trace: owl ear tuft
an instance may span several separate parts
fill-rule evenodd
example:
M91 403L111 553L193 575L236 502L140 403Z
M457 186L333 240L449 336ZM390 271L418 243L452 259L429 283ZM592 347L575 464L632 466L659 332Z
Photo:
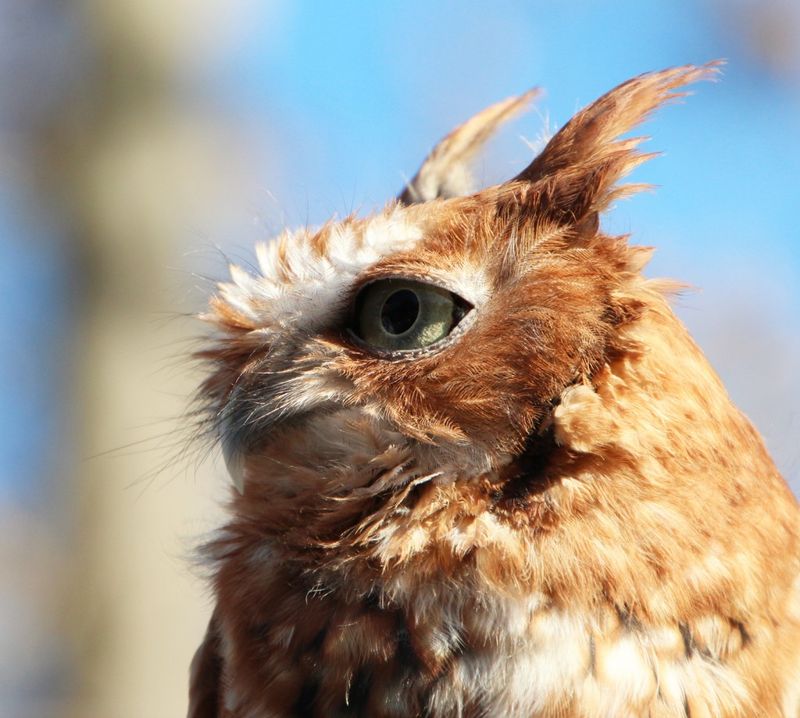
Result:
M539 217L561 225L569 223L588 228L597 225L597 215L616 199L648 187L641 184L616 185L618 181L640 164L658 153L641 153L636 149L644 137L618 139L648 118L653 111L663 104L686 95L680 88L696 81L713 78L719 73L720 60L702 66L684 66L641 75L618 86L576 114L550 141L529 166L503 187L508 190L500 197L515 198L519 204Z
M404 205L425 202L437 198L445 198L468 195L473 191L470 164L479 150L498 129L503 124L524 110L541 93L537 87L521 95L505 99L486 108L453 130L437 144L426 158L414 178L408 183L397 199Z

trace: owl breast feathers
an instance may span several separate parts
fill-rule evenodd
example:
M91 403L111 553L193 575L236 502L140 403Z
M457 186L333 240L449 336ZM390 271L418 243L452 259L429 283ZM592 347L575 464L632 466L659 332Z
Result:
M534 92L496 104L456 129L436 147L400 197L374 216L331 221L320 229L287 233L258 249L259 275L232 267L205 315L216 331L201 356L210 369L201 391L208 432L220 442L234 480L229 521L206 547L217 607L191 668L190 717L271 718L295 716L590 718L796 717L800 715L800 563L798 506L751 424L731 403L723 386L664 299L670 285L642 278L649 251L601 231L597 216L614 200L639 188L618 181L649 156L636 150L641 138L620 138L689 83L715 75L714 64L643 75L624 83L575 115L518 177L471 194L466 166L489 134L530 100Z

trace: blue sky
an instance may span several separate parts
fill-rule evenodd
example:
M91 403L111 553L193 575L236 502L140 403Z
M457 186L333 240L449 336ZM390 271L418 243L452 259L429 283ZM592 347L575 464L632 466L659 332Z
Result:
M650 146L666 153L639 173L642 179L661 185L657 195L628 202L621 223L656 236L669 235L671 248L700 259L768 254L766 263L788 268L798 276L800 248L795 229L796 178L800 172L800 144L793 140L800 127L800 97L794 88L758 71L733 35L720 29L720 17L702 2L654 2L494 3L490 14L481 3L386 3L300 4L280 16L280 41L263 43L257 25L231 58L222 89L242 113L264 113L282 136L281 145L292 153L285 183L298 194L286 198L287 204L297 203L296 221L321 221L334 211L347 211L351 202L367 208L389 197L439 136L483 106L535 84L547 90L537 109L555 126L563 124L576 109L635 73L677 64L728 58L722 82L697 88L684 107L667 108L643 130L656 137ZM508 132L515 141L504 146L506 157L525 162L525 149L515 136L536 137L543 119L534 112Z
M187 70L181 92L202 111L225 118L230 134L245 126L254 144L254 182L244 204L268 215L261 192L274 193L286 224L319 223L333 213L372 209L397 192L436 140L455 125L490 103L538 84L547 91L534 111L513 125L478 164L478 175L494 181L512 175L530 159L522 138L537 139L545 122L556 129L578 108L632 75L673 65L725 57L729 62L719 83L699 85L683 105L666 108L643 129L654 138L647 147L666 153L637 171L636 179L659 184L659 191L624 202L605 222L612 230L633 233L635 241L660 247L652 271L677 277L708 289L703 299L688 299L683 310L702 338L716 342L703 310L739 301L753 308L776 341L798 336L800 249L796 218L800 167L800 79L768 73L729 24L725 8L746 5L665 0L613 2L428 2L409 0L383 3L251 3L253 15L231 43ZM0 380L0 485L6 493L29 491L47 460L35 447L57 445L67 420L56 399L65 374L60 368L58 349L71 320L68 255L42 250L41 232L58 235L60 228L33 210L24 179L2 174L0 181L1 328L7 344ZM711 357L746 399L750 379L721 355ZM237 238L220 236L201 226L200 231L225 247ZM789 407L775 420L780 428L798 415ZM36 357L39 382L32 380L30 357ZM783 392L798 400L796 381Z

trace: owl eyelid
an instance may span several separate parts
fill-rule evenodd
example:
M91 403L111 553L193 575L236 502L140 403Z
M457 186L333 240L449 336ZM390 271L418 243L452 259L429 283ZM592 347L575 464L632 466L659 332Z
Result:
M352 305L356 297L365 289L371 285L380 282L392 280L413 282L428 285L435 288L449 292L473 308L475 307L474 302L464 296L461 289L453 285L445 278L435 275L417 274L388 273L384 275L373 275L366 278L353 284L349 293L349 305Z
M349 307L343 332L349 342L374 357L391 361L406 360L413 360L437 354L456 342L472 324L476 313L476 308L474 304L449 287L445 282L439 282L437 277L433 282L431 277L412 276L396 274L388 274L383 276L371 277L366 281L353 285L348 303ZM392 280L424 285L449 293L453 297L454 308L458 308L459 314L449 332L443 337L426 346L406 349L389 349L372 344L357 334L353 327L356 320L359 304L358 299L367 288L374 284Z
M414 360L437 354L454 344L465 334L474 321L475 310L473 306L463 317L448 335L428 346L416 349L388 350L373 346L356 335L350 327L344 328L349 341L360 349L376 358L392 361L409 360Z

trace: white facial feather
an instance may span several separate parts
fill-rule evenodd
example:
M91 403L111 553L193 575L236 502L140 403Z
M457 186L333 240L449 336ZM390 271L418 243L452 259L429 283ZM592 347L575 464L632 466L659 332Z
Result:
M401 208L393 207L371 219L361 226L342 224L332 227L324 250L320 253L312 241L316 233L310 230L288 232L269 242L259 245L256 250L260 275L254 276L234 265L230 267L231 281L219 284L221 298L248 319L252 325L272 332L299 329L310 332L323 327L340 305L349 288L360 273L388 255L412 249L423 236L421 228L408 222Z

